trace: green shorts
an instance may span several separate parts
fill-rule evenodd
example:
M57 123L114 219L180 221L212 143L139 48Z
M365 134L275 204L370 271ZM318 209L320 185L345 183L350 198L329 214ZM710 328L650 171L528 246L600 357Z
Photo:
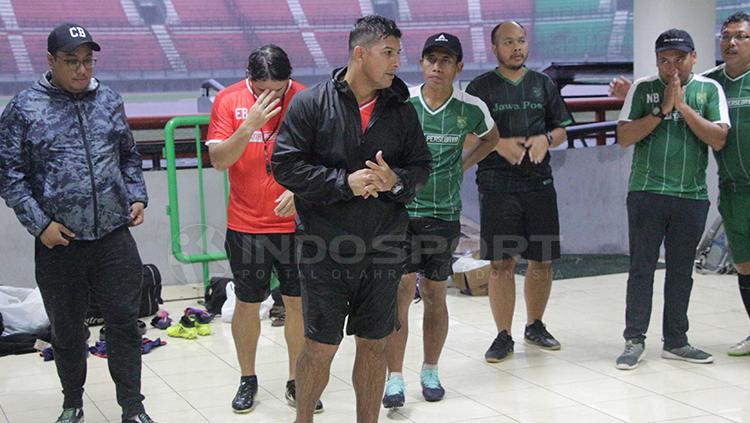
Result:
M730 248L734 263L743 263L750 262L750 192L735 192L728 190L720 190L719 203L719 211L722 217Z

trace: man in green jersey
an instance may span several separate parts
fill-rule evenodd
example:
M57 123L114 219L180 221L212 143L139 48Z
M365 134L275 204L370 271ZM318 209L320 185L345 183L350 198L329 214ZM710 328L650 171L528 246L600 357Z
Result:
M527 323L524 335L526 342L551 350L560 349L560 344L547 330L542 320L551 289L552 277L552 261L560 257L559 226L558 211L548 149L566 141L565 127L573 122L554 82L546 75L524 67L528 54L526 31L518 22L509 21L496 26L491 33L492 48L499 64L497 68L474 79L467 88L467 92L480 98L487 104L500 132L501 138L495 150L478 164L477 180L480 196L481 251L482 259L491 260L492 270L489 283L490 302L498 334L485 355L487 362L498 362L513 352L514 342L510 334L516 298L514 273L518 254L529 261L525 279L525 295L527 314Z
M461 203L459 190L463 177L463 170L473 166L495 148L499 135L486 105L479 99L453 87L454 80L463 68L461 43L457 37L448 33L439 33L426 38L420 61L425 83L410 89L410 100L416 110L432 156L432 169L427 183L407 207L410 219L407 230L406 261L398 292L398 317L402 326L389 336L386 349L389 373L383 404L386 408L403 407L405 386L402 371L408 332L408 311L415 293L417 273L419 277L420 293L424 303L423 332L424 359L420 376L423 396L428 401L440 401L445 393L438 377L438 360L447 335L449 318L446 302L446 280L452 273L452 254L459 242ZM481 141L462 159L464 139L470 133L477 135Z
M624 147L635 145L627 201L629 232L630 268L627 286L626 310L625 349L616 361L616 368L624 370L635 369L644 356L645 340L651 313L654 273L663 241L665 246L666 270L664 297L662 358L709 364L714 359L711 355L689 344L686 333L688 329L687 311L692 285L692 270L696 247L702 235L709 206L705 176L708 157L707 145L718 151L724 146L730 124L724 92L716 81L691 73L697 57L693 42L687 31L671 29L660 34L655 43L658 74L635 81L626 98L620 115L617 132L619 143Z
M738 273L738 281L741 297L748 315L750 315L750 118L750 14L738 12L729 17L723 22L719 38L721 55L725 63L717 68L707 71L704 75L717 81L724 89L728 105L731 125L724 149L714 152L719 171L719 210L722 217L734 263ZM750 355L750 336L729 348L728 354L733 356Z

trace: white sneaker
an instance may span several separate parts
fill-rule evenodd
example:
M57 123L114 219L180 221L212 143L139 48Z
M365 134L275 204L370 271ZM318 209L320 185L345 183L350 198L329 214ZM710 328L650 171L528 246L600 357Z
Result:
M729 356L741 356L750 355L750 335L736 344L732 346L726 351Z

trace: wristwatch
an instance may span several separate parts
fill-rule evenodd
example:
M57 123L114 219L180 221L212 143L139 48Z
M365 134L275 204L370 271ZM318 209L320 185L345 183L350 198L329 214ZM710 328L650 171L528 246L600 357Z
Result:
M397 174L396 176L397 178L395 183L390 190L391 194L398 195L404 188L404 186L399 176Z
M546 134L546 136L549 146L552 146L554 139L551 131L548 131Z
M665 114L661 112L663 111L662 110L661 106L655 106L651 111L651 115L660 119L661 120L663 120L665 118Z

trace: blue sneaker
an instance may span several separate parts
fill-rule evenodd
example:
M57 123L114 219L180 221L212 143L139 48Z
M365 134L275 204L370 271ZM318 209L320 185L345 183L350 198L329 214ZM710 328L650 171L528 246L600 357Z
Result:
M405 400L405 386L403 378L395 377L388 380L386 384L385 393L384 397L382 401L383 405L386 409L403 407Z
M55 423L84 423L84 416L82 408L65 408L61 414L58 418Z
M434 402L442 400L445 394L445 390L440 383L437 369L422 369L420 375L423 396L427 402Z

